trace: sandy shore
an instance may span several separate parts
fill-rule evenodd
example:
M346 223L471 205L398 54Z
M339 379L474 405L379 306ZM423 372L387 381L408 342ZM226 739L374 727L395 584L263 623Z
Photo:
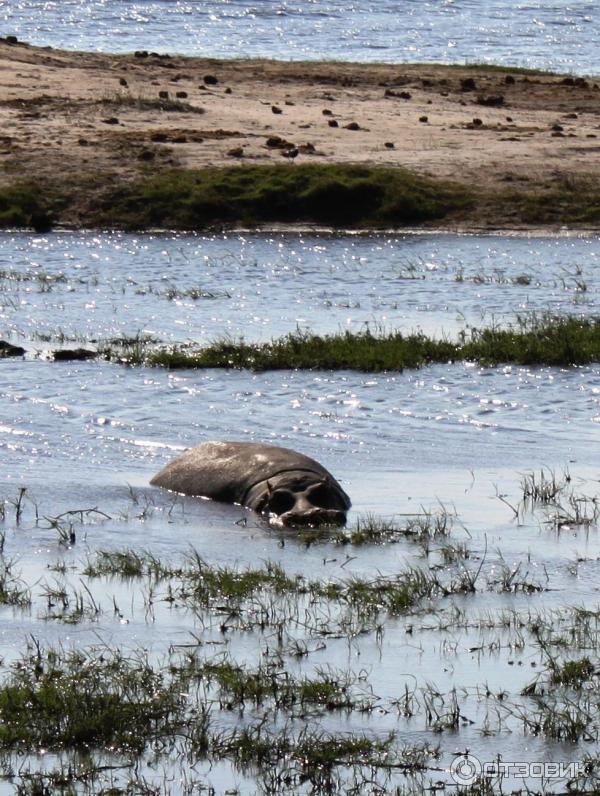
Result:
M466 68L431 65L371 65L222 60L146 55L115 55L67 52L2 41L0 45L0 185L23 179L126 179L174 168L190 169L239 163L281 163L291 152L297 162L341 162L404 166L424 176L454 180L491 193L513 185L533 189L567 185L574 180L596 180L600 173L600 81L488 68Z

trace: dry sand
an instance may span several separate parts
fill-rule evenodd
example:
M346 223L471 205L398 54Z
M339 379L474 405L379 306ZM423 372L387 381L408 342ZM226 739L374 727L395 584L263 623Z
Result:
M507 183L524 184L530 189L581 178L597 177L600 172L600 81L521 73L517 71L428 65L363 65L339 63L282 62L78 53L0 42L0 185L24 178L73 179L82 177L124 179L175 167L189 169L238 163L283 163L285 150L267 145L268 138L279 136L298 150L296 162L336 162L399 165L428 176L447 178L488 190L507 189ZM167 92L171 111L158 107L161 92ZM475 82L473 91L462 83L469 77Z

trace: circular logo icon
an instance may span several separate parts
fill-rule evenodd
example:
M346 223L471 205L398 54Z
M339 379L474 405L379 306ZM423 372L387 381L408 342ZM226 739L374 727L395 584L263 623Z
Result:
M469 786L474 783L481 774L482 768L480 761L474 756L467 754L456 755L450 767L450 771L452 778L456 784Z

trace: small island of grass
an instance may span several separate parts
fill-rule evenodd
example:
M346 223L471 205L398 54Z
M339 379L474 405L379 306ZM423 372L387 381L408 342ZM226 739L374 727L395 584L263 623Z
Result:
M286 369L333 370L353 370L367 372L398 371L439 363L469 361L488 366L504 364L565 366L582 365L600 361L600 318L544 317L519 320L516 325L505 329L493 327L472 330L457 341L431 338L420 332L405 335L398 331L376 336L368 331L358 333L344 332L329 335L295 332L267 343L247 343L243 341L222 340L203 348L178 347L165 349L150 348L137 341L128 346L106 347L102 353L109 358L129 364L138 364L175 369L186 368L236 368L258 371Z

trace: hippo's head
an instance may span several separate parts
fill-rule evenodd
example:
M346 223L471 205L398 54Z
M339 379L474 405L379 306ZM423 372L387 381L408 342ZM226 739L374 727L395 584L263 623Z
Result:
M274 524L286 526L301 526L344 525L346 521L346 513L351 504L350 500L335 479L328 477L317 479L314 473L298 472L288 472L279 474L252 487L243 503L258 512L267 516Z

